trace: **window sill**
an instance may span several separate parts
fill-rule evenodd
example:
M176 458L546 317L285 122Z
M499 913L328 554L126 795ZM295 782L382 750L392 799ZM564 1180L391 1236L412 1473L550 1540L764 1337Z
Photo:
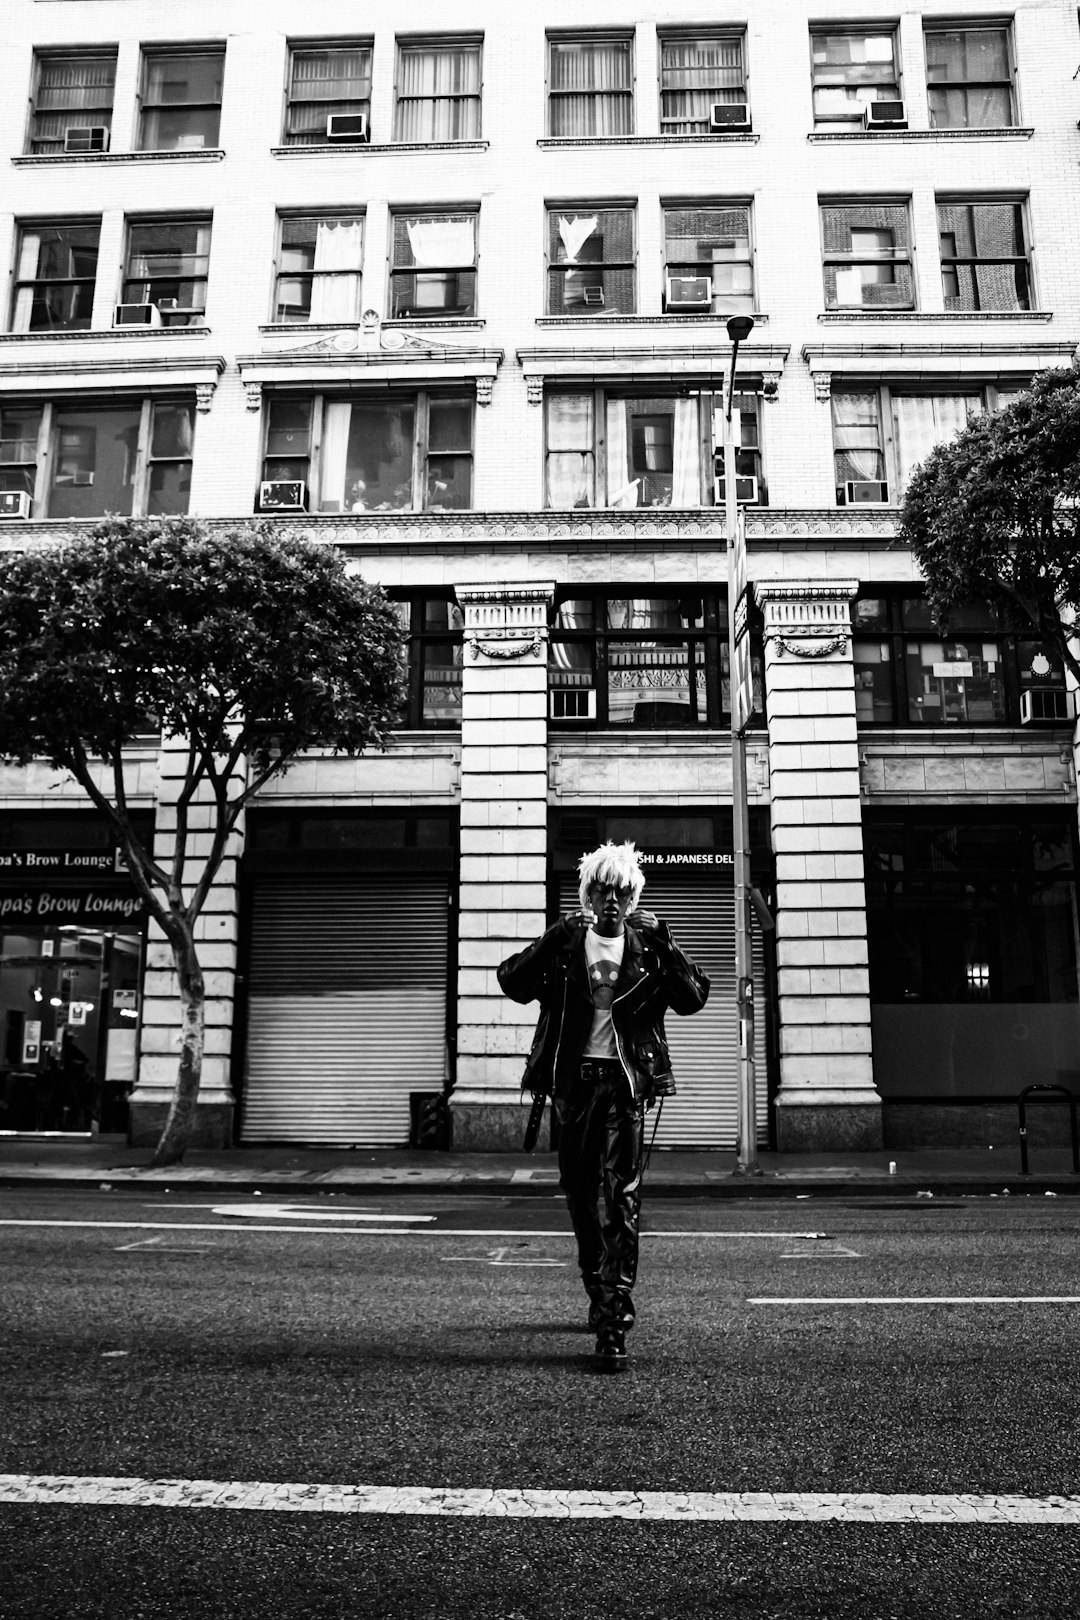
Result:
M639 326L648 325L702 325L710 323L723 326L731 316L718 314L658 314L654 315L596 314L591 312L587 315L571 316L537 317L534 324L542 328L621 325ZM768 324L769 315L755 311L753 317L755 325Z
M909 323L963 323L995 321L1048 323L1053 319L1053 313L1048 311L994 311L954 312L903 310L852 310L848 311L826 311L818 314L817 319L820 324L841 324L868 320L877 324L894 322Z
M426 316L417 318L401 317L388 318L381 323L383 328L407 330L418 329L448 329L453 331L466 330L484 330L487 321L478 317L434 317Z
M70 153L14 155L10 161L16 167L45 167L72 164L131 164L165 162L216 162L225 159L225 150L220 148L179 151L173 150L95 153Z
M115 340L128 341L134 340L190 338L211 335L211 329L206 325L181 327L126 327L82 330L6 333L0 334L0 343L75 342L90 340L107 341Z
M354 156L366 153L428 153L440 151L459 152L486 152L491 144L486 140L469 141L368 143L338 143L322 145L271 147L271 155L280 158L320 157L342 155Z
M688 145L721 145L730 144L745 145L758 143L760 136L751 130L704 135L628 135L600 137L549 137L537 139L537 146L544 150L626 147L684 147Z
M310 333L360 332L364 330L363 322L286 322L261 324L257 329L261 335L299 335ZM487 323L482 319L456 318L395 319L381 322L381 329L389 328L407 330L422 328L460 330L482 330Z
M1025 140L1033 137L1034 129L1030 126L1005 126L982 129L936 129L824 131L808 133L807 140L812 143L878 142L887 141L896 142L954 140Z

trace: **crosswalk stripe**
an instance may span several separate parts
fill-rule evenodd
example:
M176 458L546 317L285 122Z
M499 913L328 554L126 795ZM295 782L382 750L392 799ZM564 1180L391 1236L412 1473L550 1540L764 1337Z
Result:
M793 1522L854 1521L881 1523L1043 1525L1080 1525L1080 1495L1033 1497L1015 1495L746 1492L680 1492L410 1487L0 1474L0 1504L198 1509L485 1518L608 1518L653 1521Z

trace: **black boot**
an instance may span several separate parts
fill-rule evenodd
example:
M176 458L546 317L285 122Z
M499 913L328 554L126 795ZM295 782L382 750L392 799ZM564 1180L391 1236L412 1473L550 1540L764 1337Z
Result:
M619 1372L625 1369L628 1360L625 1342L625 1335L622 1328L606 1326L598 1333L594 1355L594 1364L598 1370L606 1372Z

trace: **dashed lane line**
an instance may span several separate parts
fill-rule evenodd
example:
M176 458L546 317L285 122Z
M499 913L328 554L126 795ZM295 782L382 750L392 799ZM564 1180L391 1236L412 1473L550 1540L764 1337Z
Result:
M749 1297L747 1303L760 1306L790 1306L845 1307L883 1306L1027 1305L1080 1305L1080 1296L929 1296L837 1296Z
M886 1524L1080 1525L1080 1495L1032 1497L1018 1495L831 1493L594 1491L580 1490L486 1489L209 1481L0 1474L0 1504L234 1510L333 1514L533 1519L630 1519L642 1521L757 1522L867 1522Z

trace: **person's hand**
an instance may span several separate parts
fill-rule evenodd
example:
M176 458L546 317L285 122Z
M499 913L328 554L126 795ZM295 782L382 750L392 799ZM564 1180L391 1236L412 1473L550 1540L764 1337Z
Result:
M645 929L656 930L660 925L657 915L645 909L637 909L627 917L627 921L638 930Z
M570 931L577 927L588 927L595 923L597 914L589 908L583 908L565 914L562 920L566 929Z

